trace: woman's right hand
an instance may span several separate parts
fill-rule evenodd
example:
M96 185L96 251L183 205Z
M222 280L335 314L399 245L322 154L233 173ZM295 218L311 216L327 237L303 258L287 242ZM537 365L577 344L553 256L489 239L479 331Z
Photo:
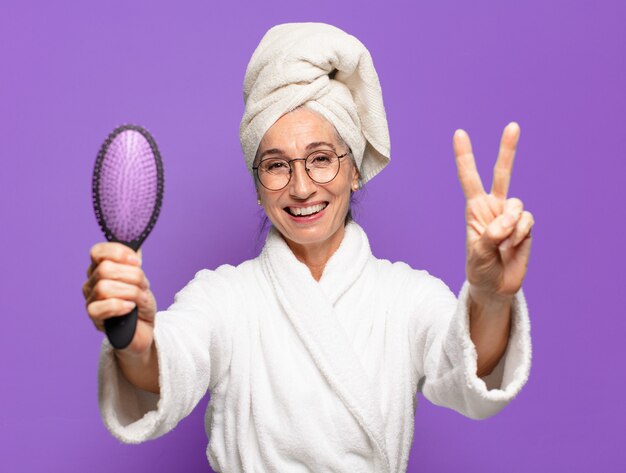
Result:
M90 249L91 264L87 271L87 280L83 285L82 290L86 303L87 313L98 330L105 332L104 320L112 317L126 315L137 305L138 309L138 317L136 331L130 344L126 348L116 351L131 355L146 355L152 347L154 339L154 323L156 312L156 302L154 296L149 288L149 283L141 266L141 248L137 253L122 243L114 242L101 242L96 244Z

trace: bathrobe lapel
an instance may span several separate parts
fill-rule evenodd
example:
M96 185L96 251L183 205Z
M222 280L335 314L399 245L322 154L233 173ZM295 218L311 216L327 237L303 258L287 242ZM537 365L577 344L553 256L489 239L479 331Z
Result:
M389 463L385 441L384 426L375 389L338 320L334 307L337 301L355 282L364 269L371 252L366 234L358 224L351 222L346 226L343 242L326 264L321 280L317 282L312 276L307 266L297 259L282 237L273 226L270 230L261 257L265 271L281 304L306 348L322 374L371 440L381 460L383 471L389 471Z

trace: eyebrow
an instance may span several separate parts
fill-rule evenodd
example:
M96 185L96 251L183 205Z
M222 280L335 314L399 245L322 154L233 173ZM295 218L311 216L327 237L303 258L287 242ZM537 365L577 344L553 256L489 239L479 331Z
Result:
M332 143L320 141L310 143L306 146L305 150L309 150L321 146L329 146L332 150L336 152L336 148ZM273 148L266 150L261 153L258 159L260 161L265 155L270 154L278 154L283 155L287 154L282 150L277 148Z

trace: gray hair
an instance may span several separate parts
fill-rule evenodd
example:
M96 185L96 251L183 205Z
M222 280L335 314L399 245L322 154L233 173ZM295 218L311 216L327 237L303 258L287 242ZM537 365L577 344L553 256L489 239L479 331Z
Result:
M297 110L305 108L309 111L316 114L331 125L335 135L335 137L340 147L348 148L349 152L349 156L351 161L353 165L357 170L360 180L360 172L357 165L353 154L351 148L347 144L338 131L333 123L328 120L321 114L317 111L307 106L308 104L304 103L299 105L292 110L286 113L291 113ZM254 162L256 164L258 164L258 160L260 147L260 145L255 155ZM258 184L255 178L255 186L259 185Z

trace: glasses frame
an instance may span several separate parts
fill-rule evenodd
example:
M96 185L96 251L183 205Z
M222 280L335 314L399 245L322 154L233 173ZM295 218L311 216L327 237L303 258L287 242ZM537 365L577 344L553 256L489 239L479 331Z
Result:
M258 182L265 188L271 191L278 191L283 189L289 185L293 174L293 169L292 163L296 161L304 161L305 170L309 178L314 182L318 184L327 184L333 181L339 173L341 168L341 159L345 157L349 154L352 154L350 149L345 153L339 156L335 151L328 149L318 149L313 151L304 158L297 158L289 159L279 158L287 162L289 166L289 178L283 187L276 189L270 188L264 185L259 176L259 166L253 166L252 168L255 172ZM330 152L336 155L339 161L336 174L329 180L324 182L318 181L312 178L306 165L306 161L314 154L321 151ZM266 160L261 160L259 164ZM267 158L270 159L277 159L275 158Z

